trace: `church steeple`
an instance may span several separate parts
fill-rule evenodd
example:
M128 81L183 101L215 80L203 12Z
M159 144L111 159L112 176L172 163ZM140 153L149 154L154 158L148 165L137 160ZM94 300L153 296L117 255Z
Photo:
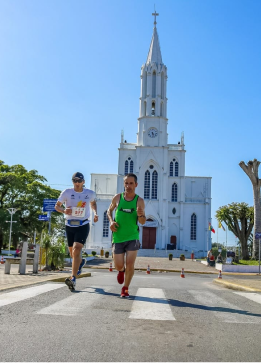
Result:
M153 34L152 38L148 55L146 63L147 64L155 62L157 64L162 64L162 59L159 41L157 31L156 24L157 24L156 20L156 16L160 15L155 11L155 13L153 13L151 14L155 16L154 25Z
M155 146L159 145L162 146L167 144L167 99L166 94L167 72L167 67L163 64L159 41L156 24L156 18L159 14L155 11L152 15L154 16L154 24L153 33L147 58L146 63L141 66L141 90L140 103L139 122L138 145L151 145ZM150 136L150 129L156 130L157 136L159 137ZM152 138L154 139L152 143Z

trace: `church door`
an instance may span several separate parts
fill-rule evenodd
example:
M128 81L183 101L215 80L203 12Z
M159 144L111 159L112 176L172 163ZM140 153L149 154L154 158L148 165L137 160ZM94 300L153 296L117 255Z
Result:
M142 249L154 249L156 242L156 227L143 227L142 242Z

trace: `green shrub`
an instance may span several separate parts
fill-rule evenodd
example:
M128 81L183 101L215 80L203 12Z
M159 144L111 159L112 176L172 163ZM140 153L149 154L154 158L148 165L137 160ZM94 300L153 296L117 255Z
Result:
M173 257L173 254L171 253L169 253L169 257Z
M183 254L181 254L180 257L183 258L186 256Z
M96 255L96 251L92 251L92 255L95 256Z

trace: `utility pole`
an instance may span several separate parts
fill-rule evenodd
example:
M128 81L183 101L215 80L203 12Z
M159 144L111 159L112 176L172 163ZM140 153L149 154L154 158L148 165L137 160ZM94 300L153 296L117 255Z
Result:
M12 227L12 223L16 223L18 221L13 221L12 218L13 214L19 209L13 208L9 208L7 209L11 216L11 221L7 221L5 222L10 223L10 227L9 242L9 255L10 253L11 241Z

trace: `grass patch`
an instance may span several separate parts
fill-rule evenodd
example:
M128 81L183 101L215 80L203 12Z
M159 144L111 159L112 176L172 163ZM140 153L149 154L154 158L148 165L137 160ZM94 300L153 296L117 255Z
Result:
M239 260L239 263L232 262L234 263L231 264L236 265L259 265L259 261L253 260Z

